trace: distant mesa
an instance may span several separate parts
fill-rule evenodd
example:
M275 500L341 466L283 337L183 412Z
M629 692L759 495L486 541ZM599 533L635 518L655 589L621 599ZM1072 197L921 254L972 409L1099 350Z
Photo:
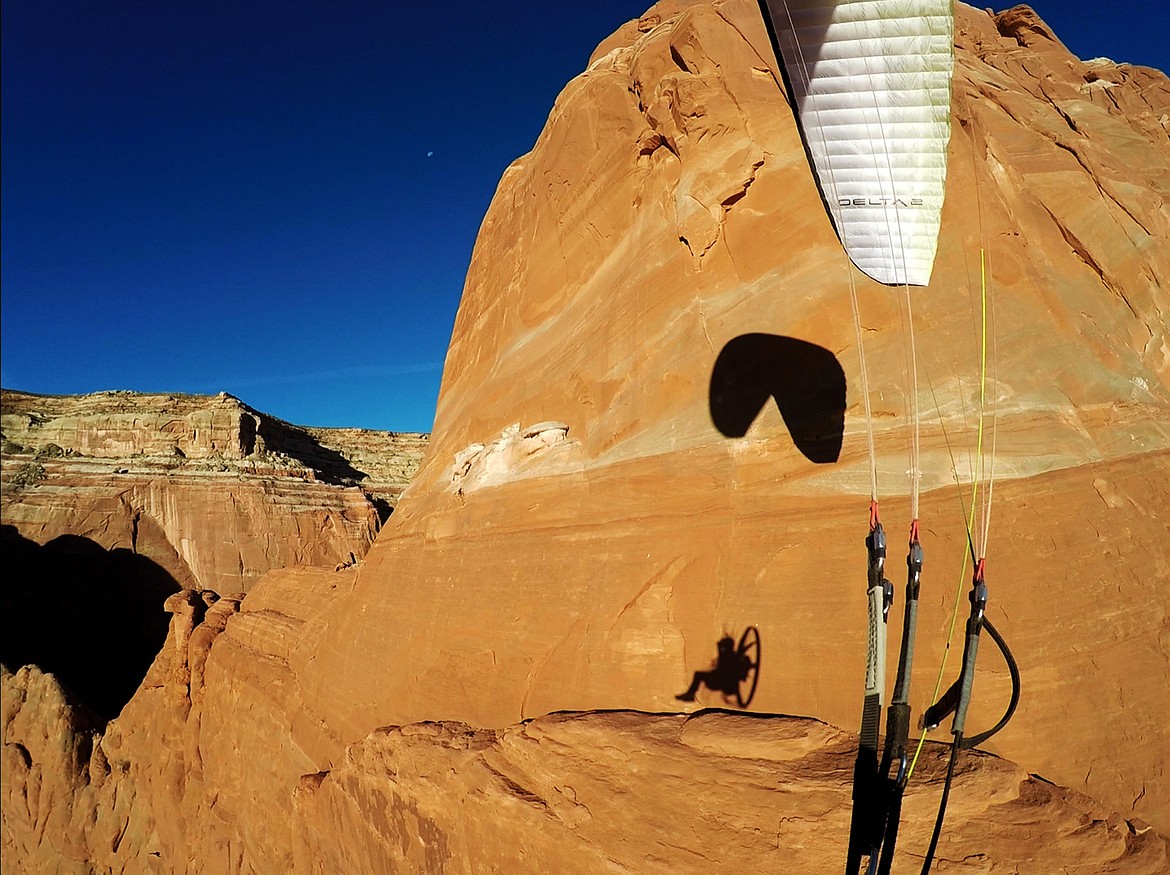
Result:
M43 545L61 536L86 538L108 550L124 549L153 558L179 585L245 592L266 570L303 563L332 567L363 558L412 477L428 445L428 435L295 426L255 410L227 393L210 396L115 391L73 396L52 396L2 390L0 396L3 460L0 497L5 520L27 538Z

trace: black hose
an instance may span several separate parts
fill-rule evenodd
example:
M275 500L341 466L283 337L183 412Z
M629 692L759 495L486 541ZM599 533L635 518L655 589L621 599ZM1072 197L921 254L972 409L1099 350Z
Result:
M1005 640L987 617L983 616L982 625L1000 649L1008 668L1012 683L1012 696L1004 715L991 729L967 738L958 732L953 741L940 805L930 844L925 857L921 873L927 875L931 867L944 820L949 793L959 750L977 747L1001 730L1009 722L1019 702L1021 690L1021 681L1018 666Z
M958 753L963 744L962 734L957 734L952 745L941 801L932 836L921 871L921 875L928 875L942 830L949 793L953 778Z
M1021 692L1021 681L1018 666L1006 642L988 618L984 616L982 625L1000 649L1008 669L1012 684L1012 695L1008 706L1002 717L991 729L965 739L963 743L964 748L975 748L986 741L1001 730L1009 722L1015 711L1019 701Z
M886 831L881 849L879 865L877 869L877 875L890 875L900 822L905 783L901 783L893 789L887 817Z

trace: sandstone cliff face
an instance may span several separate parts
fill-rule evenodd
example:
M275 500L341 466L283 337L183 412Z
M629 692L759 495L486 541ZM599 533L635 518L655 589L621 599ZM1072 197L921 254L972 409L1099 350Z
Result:
M311 693L298 682L319 649L328 603L353 585L354 573L300 569L270 576L242 602L185 591L167 602L173 616L167 642L145 684L120 718L101 728L61 690L54 677L31 667L3 674L4 852L22 871L463 873L734 872L765 866L818 873L839 868L848 831L854 735L809 718L704 711L689 715L620 711L555 714L492 730L451 721L382 727L346 746L328 732ZM1147 825L988 754L971 754L958 772L939 856L950 871L1113 871L1154 875L1170 864L1170 842ZM944 747L931 744L906 798L897 872L919 871L947 759Z
M5 754L72 788L81 823L60 825L95 865L133 871L740 871L749 864L815 871L836 868L844 855L852 749L863 675L867 450L845 263L812 181L755 2L665 2L617 31L561 96L537 145L505 173L477 244L447 361L432 447L394 515L360 568L272 570L243 598L206 603L193 591L174 597L168 642L139 693L84 754L30 753L52 718L8 706L35 682L31 672L5 677ZM991 616L1013 645L1025 679L1020 712L984 755L965 756L940 852L954 871L1164 871L1168 860L1167 732L1170 461L1170 209L1170 83L1158 72L1072 58L1029 9L994 15L961 7L955 113L944 229L932 286L912 294L923 418L923 541L928 552L912 704L920 712L933 685L967 540L954 481L970 478L977 396L980 249L989 265L994 327L995 495L990 556ZM898 293L857 277L884 517L892 533L907 525L905 306ZM760 687L751 709L805 718L679 712L675 695L714 657L716 639L753 623L763 635ZM910 791L896 871L917 871L938 789L941 753L932 745ZM5 782L5 835L20 835L25 859L78 859L42 829L32 795ZM970 727L990 725L1007 697L1006 674L990 652L981 657ZM728 704L718 693L700 691L698 706Z
M141 395L122 391L61 398L6 391L0 397L4 446L0 504L4 524L0 536L5 583L0 592L0 658L14 668L31 662L52 673L105 719L115 716L137 688L167 632L163 600L182 587L243 594L271 568L305 565L332 567L353 565L364 557L426 447L426 436L377 433L354 429L300 429L253 410L230 396Z
M230 396L143 395L117 391L86 396L43 396L7 391L3 393L4 472L2 505L5 523L15 526L23 536L42 544L64 534L88 538L108 549L125 548L153 558L183 586L199 585L220 591L247 591L259 576L272 568L303 564L335 566L362 558L416 468L426 444L425 435L397 435L352 429L300 429L253 410Z
M672 710L692 671L706 666L722 633L758 625L765 645L757 708L856 725L865 647L864 552L868 483L865 429L845 261L814 186L755 3L730 1L661 7L618 31L561 95L535 148L506 171L477 242L446 365L432 449L348 597L336 602L309 685L338 737L354 741L381 724L445 718L494 727L563 708ZM1019 715L988 747L1115 806L1170 828L1164 689L1170 688L1166 629L1170 572L1165 508L1170 505L1170 209L1170 84L1159 72L1072 58L1029 9L996 16L959 6L955 117L940 253L930 287L911 292L922 412L923 537L927 563L914 682L916 711L934 687L956 587L963 592L964 515L977 440L981 251L988 268L992 331L988 391L995 422L995 488L989 561L991 614L1023 665L1025 694ZM857 276L883 511L894 544L907 524L907 309L900 293ZM799 444L832 431L834 400L785 403L785 388L833 368L798 351L813 348L841 369L845 398L836 462ZM1006 673L991 650L981 660L973 725L993 723L1007 697ZM743 437L726 437L719 424L727 412L746 421ZM525 435L552 421L559 436L537 443ZM741 395L726 375L751 378Z

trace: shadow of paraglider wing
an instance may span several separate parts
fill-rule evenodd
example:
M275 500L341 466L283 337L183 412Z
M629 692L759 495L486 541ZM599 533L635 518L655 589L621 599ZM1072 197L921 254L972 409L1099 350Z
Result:
M709 397L711 417L716 428L726 437L743 437L772 398L775 402L796 447L810 461L820 464L837 462L843 439L846 398L846 382L843 369L833 353L823 347L791 337L752 333L738 336L727 343L719 355L712 371Z

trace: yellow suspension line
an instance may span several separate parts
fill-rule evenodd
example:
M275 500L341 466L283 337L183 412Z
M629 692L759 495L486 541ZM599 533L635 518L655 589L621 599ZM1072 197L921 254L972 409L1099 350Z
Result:
M987 287L985 261L985 250L981 247L980 256L981 280L981 347L980 370L980 400L977 433L976 463L972 486L971 504L967 515L966 528L969 550L964 552L953 604L945 649L930 701L937 701L945 673L947 659L951 649L964 587L968 555L974 560L985 553L986 544L980 545L976 556L976 546L972 538L979 483L983 466L984 409L985 408L987 340L986 320L987 314ZM924 727L906 776L908 782L913 774L929 730Z

